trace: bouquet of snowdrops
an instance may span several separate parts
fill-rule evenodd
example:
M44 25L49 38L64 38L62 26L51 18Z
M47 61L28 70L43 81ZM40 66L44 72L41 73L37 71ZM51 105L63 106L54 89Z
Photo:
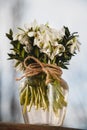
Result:
M67 103L64 98L61 86L60 85L62 72L62 68L67 69L68 69L67 66L72 57L76 54L76 51L79 51L79 46L80 44L77 38L78 37L77 32L71 33L70 32L68 28L64 26L61 30L57 31L59 30L52 28L47 24L43 25L45 24L38 25L36 21L35 21L23 29L22 28L18 28L20 32L15 36L14 36L12 31L11 28L9 32L5 35L11 40L10 44L12 45L11 52L7 55L9 55L9 59L15 60L15 66L19 71L23 71L23 76L21 76L18 80L25 78L24 86L21 88L20 93L20 101L21 105L25 105L24 106L23 112L27 111L26 110L27 105L30 112L32 106L34 105L36 109L42 108L44 110L48 110L49 112L49 103L48 88L48 84L51 83L54 87L55 90L54 95L53 106L53 110L57 116L58 110L58 109L62 109L63 107L67 105Z

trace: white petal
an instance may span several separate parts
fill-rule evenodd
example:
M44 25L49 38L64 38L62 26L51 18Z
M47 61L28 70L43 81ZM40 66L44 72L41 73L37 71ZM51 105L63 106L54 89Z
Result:
M19 42L20 41L23 39L23 35L19 35L18 38Z
M28 36L31 37L33 37L35 34L35 32L28 32Z
M23 43L26 45L30 44L29 43L27 40Z

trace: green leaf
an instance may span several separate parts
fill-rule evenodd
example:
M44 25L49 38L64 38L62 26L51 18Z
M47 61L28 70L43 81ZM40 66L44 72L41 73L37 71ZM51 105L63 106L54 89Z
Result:
M34 50L35 50L35 55L38 59L39 55L39 50L36 46Z
M76 37L73 35L71 36L67 39L69 41L74 38Z
M10 50L12 50L16 53L19 54L19 50L15 48L11 48Z
M13 40L13 38L11 34L6 33L6 35L8 39Z
M16 68L20 63L19 60L15 65Z
M21 45L18 41L17 45L17 49L20 50L20 47Z
M65 27L64 25L65 30L65 34L68 38L70 36L70 32L68 28L69 27Z
M52 64L55 64L56 60L56 58L55 56L52 62Z
M11 29L10 28L9 33L6 33L7 38L11 40L13 40L13 33Z
M22 28L18 27L18 29L24 32L25 32Z
M11 28L9 31L9 33L12 37L13 36L13 32Z
M61 62L57 64L64 69L68 69L69 68L65 65L63 64L65 63Z
M8 58L9 60L14 59L19 60L17 61L23 62L23 58L21 56L20 58L18 54L8 54L10 58Z
M25 55L25 50L24 49L21 51L21 55L23 59Z

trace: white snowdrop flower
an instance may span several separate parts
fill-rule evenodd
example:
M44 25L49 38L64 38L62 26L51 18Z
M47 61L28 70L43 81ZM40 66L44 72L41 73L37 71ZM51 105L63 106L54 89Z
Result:
M52 46L56 47L57 45L58 47L58 41L53 41L52 43L51 41Z
M59 45L53 50L53 54L52 55L54 56L59 55L60 57L65 50L65 47L61 44L57 44Z
M47 26L46 26L42 24L41 23L40 28L41 33L42 33L47 30L48 30Z
M74 38L68 42L67 45L70 44L71 44L70 47L70 53L73 54L75 54L73 53L77 50L80 51L80 42L75 38Z
M65 34L65 28L63 27L60 32L63 37Z
M35 37L34 41L34 45L36 45L40 48L47 48L48 45L49 47L49 39L50 41L49 35L44 33L44 34L41 35L39 32L37 35L37 37Z
M37 45L41 50L41 52L46 53L48 56L49 57L52 59L54 58L54 56L61 53L61 55L64 50L65 52L65 49L63 45L57 43L59 42L56 40L60 38L59 33L56 29L49 28L44 25L40 25L40 31L37 32L37 37L35 37L34 41L34 45ZM63 32L60 32L61 37L65 34L64 30L61 31ZM55 47L55 49L53 49L53 52L52 52L52 48L54 48Z
M26 45L30 44L29 43L27 39L24 43Z
M41 48L41 44L40 46L41 40L38 40L36 37L34 40L34 47L35 45L40 48Z
M28 36L30 37L34 37L35 33L34 31L30 31L32 32L28 32Z
M21 41L23 39L24 35L23 34L19 34L17 37L18 41Z
M55 29L50 29L50 40L53 41L58 40L56 39L60 40L62 37L59 32Z
M47 46L46 47L41 49L41 52L51 53L51 49L50 49L49 45Z
M43 36L43 40L46 42L50 41L50 38L49 33L46 32Z
M61 44L59 44L58 47L59 53L64 52L65 51L65 47Z
M63 27L59 32L58 30L58 35L57 36L60 41L64 36L65 34L65 29Z
M30 53L32 49L32 46L30 44L26 44L28 45L24 46L25 51L28 53Z
M26 30L30 30L32 28L35 32L35 30L38 25L36 20L33 21L33 22L29 24L25 24L25 26Z
M30 29L32 28L34 32L38 26L37 21L35 20L30 24L31 25L27 28Z
M28 36L24 34L20 34L19 36L18 34L18 41L20 41L20 43L26 45L28 42L29 44L28 37Z
M52 56L51 54L49 58L52 60L54 59L54 55L52 53Z
M43 49L48 49L48 47L50 51L50 43L49 42L45 42L43 45Z
M51 29L49 28L47 33L49 34L50 40L52 40L56 39L56 33L54 29Z
M80 46L79 48L80 43L77 41L75 42L71 45L70 50L71 54L75 54L73 53L77 50L80 51Z
M18 40L18 34L16 34L13 38L14 42L16 40Z
M40 52L42 52L48 55L49 59L51 55L51 52L49 48L44 48L46 49L41 49Z
M31 24L31 28L32 26L34 30L38 27L37 21L35 19Z

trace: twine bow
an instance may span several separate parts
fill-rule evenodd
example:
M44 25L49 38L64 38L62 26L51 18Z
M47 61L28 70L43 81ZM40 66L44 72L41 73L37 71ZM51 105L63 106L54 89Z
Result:
M37 75L42 72L44 72L46 75L46 83L45 81L46 85L50 82L51 82L52 78L51 78L52 76L54 80L55 79L59 81L61 80L62 71L61 68L56 65L50 64L46 64L41 62L36 58L32 56L30 56L26 57L26 59L24 61L24 65L25 69L24 74L22 77L16 79L16 80L20 80L24 78L25 77L31 77ZM34 63L32 63L28 65L25 63L29 60L32 59L36 62Z

